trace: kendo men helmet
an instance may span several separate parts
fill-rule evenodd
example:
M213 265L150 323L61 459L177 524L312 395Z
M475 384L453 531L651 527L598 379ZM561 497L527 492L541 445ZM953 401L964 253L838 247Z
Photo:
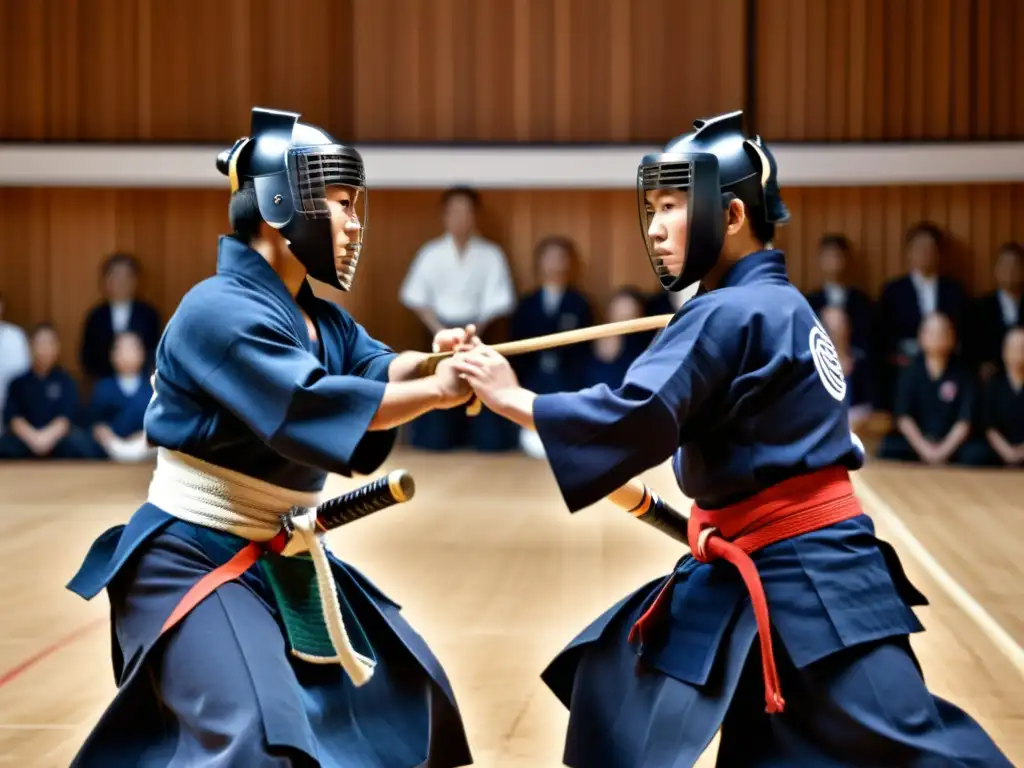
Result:
M666 145L661 153L643 156L639 166L637 180L640 225L650 261L663 287L672 291L680 291L702 279L717 262L724 244L724 212L733 198L745 203L747 217L755 224L784 224L790 217L780 195L776 163L759 136L751 140L744 136L742 126L742 110L710 118L695 120L693 132L675 138ZM652 214L644 193L661 189L679 190L687 194L687 236L683 268L679 276L673 276L657 254L649 235Z
M345 291L350 290L356 270L366 218L367 195L363 160L356 149L337 141L321 128L300 122L299 114L256 107L252 109L250 135L235 142L234 146L218 155L216 168L230 179L232 195L247 185L253 188L260 217L269 225L280 231L292 251L313 278ZM345 255L336 258L330 213L327 203L327 187L340 184L352 188L352 205L361 228L359 235L354 235Z

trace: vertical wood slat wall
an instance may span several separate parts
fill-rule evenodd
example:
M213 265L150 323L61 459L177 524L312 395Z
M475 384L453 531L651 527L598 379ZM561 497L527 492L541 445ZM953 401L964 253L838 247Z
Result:
M1017 50L1024 33L1024 4L1015 0L645 0L373 0L175 0L0 0L0 140L229 142L246 131L248 110L255 103L298 111L348 140L367 142L661 142L685 130L694 118L755 104L752 126L770 141L995 140L1024 138L1024 58ZM747 12L754 14L749 41Z

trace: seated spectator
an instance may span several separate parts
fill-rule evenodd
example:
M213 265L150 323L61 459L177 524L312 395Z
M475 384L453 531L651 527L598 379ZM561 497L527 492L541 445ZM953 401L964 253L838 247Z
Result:
M592 343L590 359L586 369L585 385L590 386L603 383L613 388L621 386L626 372L630 366L647 346L647 340L639 338L645 334L631 334L603 338ZM634 319L644 316L644 295L634 287L625 287L618 290L611 298L608 304L606 322L616 322Z
M587 297L575 287L580 261L575 244L566 237L552 236L540 240L534 250L535 273L540 287L521 299L512 317L511 339L522 339L585 327L593 324L593 313ZM583 387L585 365L588 358L586 347L582 345L568 346L514 357L512 361L518 376L525 386L539 393L577 390ZM539 458L544 456L539 437L532 430L519 430L519 447L528 455Z
M971 308L969 325L970 331L970 342L967 347L971 362L975 365L981 378L986 380L1002 368L1003 341L1008 329L1024 323L1024 246L1014 242L1003 245L998 252L994 267L996 290L976 300Z
M34 329L31 338L32 368L11 383L4 416L8 429L0 439L0 459L31 459L35 458L80 459L101 458L100 452L86 432L74 423L79 411L77 387L73 379L58 363L60 349L58 336L52 326L45 324Z
M826 306L820 312L821 321L836 349L847 384L845 400L848 407L850 428L852 432L857 433L869 419L872 413L872 403L871 390L872 382L868 356L864 351L852 345L851 340L852 333L850 321L846 312L838 306Z
M1002 465L1019 467L1024 466L1024 327L1011 328L1004 338L1002 370L989 380L985 397L983 422L985 426L985 436Z
M967 367L959 364L953 356L956 340L952 322L944 315L936 313L925 318L919 333L920 351L900 373L893 411L895 430L883 439L878 454L880 458L907 461L921 461L928 464L958 463L968 465L981 466L989 463L989 451L984 441L972 437L974 398L973 380Z
M111 351L116 334L131 330L142 340L146 353L146 369L151 371L161 331L161 324L158 312L149 304L137 298L138 264L131 255L118 253L108 258L102 267L104 301L92 309L86 319L80 353L82 369L85 375L94 381L113 375L111 364Z
M12 381L28 371L31 366L31 356L27 337L20 327L4 320L4 296L0 293L0 414L3 414L9 388ZM0 419L0 436L5 431L5 424Z
M822 284L820 289L806 295L812 309L821 317L825 307L834 307L844 310L849 321L851 344L865 354L869 351L873 311L872 303L865 292L846 283L846 268L851 252L851 245L845 236L838 234L826 234L819 242L818 249L819 263L822 276Z
M476 228L476 216L480 198L473 189L459 187L447 191L442 198L446 234L424 244L416 255L401 287L400 298L403 305L415 312L431 335L442 329L475 325L477 334L490 343L498 340L491 329L500 319L508 317L515 307L516 293L504 253L496 244L478 236ZM515 425L485 409L476 417L468 418L463 407L432 411L409 423L411 445L425 450L444 451L470 444L480 451L504 451L516 447L518 429Z
M93 392L87 415L94 439L110 459L120 462L135 462L145 460L155 454L155 449L148 445L143 429L145 413L152 396L152 387L144 374L145 352L141 339L133 332L123 332L116 337L111 355L112 366L116 375L99 380Z
M906 239L909 274L889 282L883 289L878 308L877 338L871 353L878 356L874 368L877 376L876 393L880 410L887 410L891 407L895 383L901 370L906 367L918 352L918 334L922 318L934 313L941 313L951 321L953 331L959 339L963 332L962 322L967 300L965 290L958 281L941 275L941 261L945 248L943 233L933 223L921 223L909 229Z
M554 236L545 238L536 245L534 256L539 288L522 298L512 318L511 335L513 339L523 339L590 326L594 321L592 308L587 298L576 286L579 258L575 244L567 238ZM584 345L570 345L565 347L515 357L513 361L520 379L526 387L541 394L563 391L575 391L583 386L583 371L588 356Z

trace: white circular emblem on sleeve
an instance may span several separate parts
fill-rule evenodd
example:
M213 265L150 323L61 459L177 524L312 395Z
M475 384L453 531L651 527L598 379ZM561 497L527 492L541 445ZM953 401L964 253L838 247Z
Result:
M836 401L843 401L846 393L846 381L836 349L825 331L816 324L811 330L809 338L809 345L814 365L825 388Z

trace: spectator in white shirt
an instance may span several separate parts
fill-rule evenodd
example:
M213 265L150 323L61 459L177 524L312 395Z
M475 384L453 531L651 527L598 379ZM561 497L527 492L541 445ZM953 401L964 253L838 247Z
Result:
M116 335L127 331L135 333L142 341L146 351L147 369L151 369L161 329L159 316L155 308L137 297L139 267L135 259L128 254L117 253L107 259L102 268L103 289L105 300L93 308L87 317L83 335L80 356L83 371L89 379L98 380L115 374L111 365L111 351Z
M444 328L459 328L475 324L477 335L489 342L497 340L491 331L497 320L507 318L516 307L516 292L505 256L500 248L477 233L477 217L480 201L476 191L466 186L446 190L442 198L445 234L424 244L417 253L400 289L400 302L417 314L431 335ZM463 407L449 410L428 412L409 425L411 444L425 450L451 450L468 444L480 451L509 451L517 445L517 430L514 425L485 409L476 417L468 418Z
M0 293L0 413L3 413L7 398L9 387L12 381L28 371L31 366L31 355L27 335L20 327L4 320L4 296ZM4 432L5 425L0 418L0 434Z
M477 231L478 194L470 188L458 187L446 191L442 199L445 234L424 244L417 253L401 287L400 300L408 308L415 312L432 335L444 328L455 328L475 323L478 335L483 338L490 324L511 314L516 304L516 292L505 256L500 247L480 236Z

